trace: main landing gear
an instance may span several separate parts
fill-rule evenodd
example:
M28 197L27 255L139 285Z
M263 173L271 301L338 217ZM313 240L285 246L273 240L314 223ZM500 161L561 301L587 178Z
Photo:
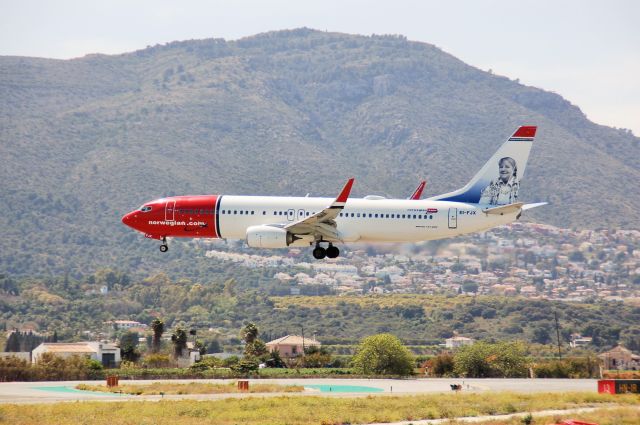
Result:
M168 250L168 246L166 241L166 237L163 237L162 239L162 243L159 248L161 252L167 252Z
M340 252L338 248L334 246L330 243L326 249L321 246L319 241L313 251L314 258L319 259L324 259L325 257L332 258L336 258L339 256Z

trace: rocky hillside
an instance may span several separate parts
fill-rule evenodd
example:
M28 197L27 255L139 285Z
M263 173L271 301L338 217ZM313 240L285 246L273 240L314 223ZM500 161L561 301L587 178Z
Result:
M429 44L413 42L397 36L359 36L302 29L267 33L235 41L215 39L175 42L121 55L90 55L73 61L0 56L0 197L4 209L0 217L0 270L18 274L42 274L116 264L123 268L164 267L154 245L120 223L120 217L146 200L168 195L214 193L253 194L334 195L348 177L357 177L353 195L378 194L407 197L422 177L428 180L427 196L452 190L464 184L516 127L526 123L540 126L521 192L526 201L549 201L552 205L535 210L531 218L561 226L637 228L640 224L640 140L627 132L590 123L579 108L555 94L476 69ZM181 262L175 249L168 258Z

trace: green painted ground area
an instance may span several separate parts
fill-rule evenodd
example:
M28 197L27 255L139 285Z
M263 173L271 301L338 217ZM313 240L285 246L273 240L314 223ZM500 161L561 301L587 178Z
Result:
M79 390L71 387L63 386L42 386L40 387L31 387L31 389L46 391L53 392L64 393L83 394L103 396L120 396L125 394L111 393L101 392L95 391L91 391Z
M305 385L305 388L317 389L323 392L351 393L372 393L383 392L384 390L380 388L363 386L339 385L326 385Z

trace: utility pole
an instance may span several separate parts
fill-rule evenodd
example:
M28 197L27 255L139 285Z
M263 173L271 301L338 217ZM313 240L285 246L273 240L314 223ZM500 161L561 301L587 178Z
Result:
M560 338L559 327L559 323L558 319L557 310L554 310L555 323L556 327L557 340L558 350L558 357L560 361L562 359L561 348Z
M303 325L301 325L302 337L303 354L304 355L306 351L305 348L304 330L304 329Z

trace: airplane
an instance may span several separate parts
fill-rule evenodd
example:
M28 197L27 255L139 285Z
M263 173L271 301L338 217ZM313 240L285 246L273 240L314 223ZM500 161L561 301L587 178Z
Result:
M367 196L363 198L349 198L355 178L348 180L336 198L210 195L165 197L144 203L141 207L123 216L122 222L149 238L161 241L160 250L165 253L168 249L167 238L209 238L245 240L248 246L258 248L278 248L314 246L312 253L316 259L337 258L340 253L337 243L374 242L415 242L453 237L458 235L481 231L518 220L523 212L545 204L546 202L527 204L520 201L518 193L537 126L520 126L465 186L455 191L421 200L422 183L409 199L389 199L379 196Z

